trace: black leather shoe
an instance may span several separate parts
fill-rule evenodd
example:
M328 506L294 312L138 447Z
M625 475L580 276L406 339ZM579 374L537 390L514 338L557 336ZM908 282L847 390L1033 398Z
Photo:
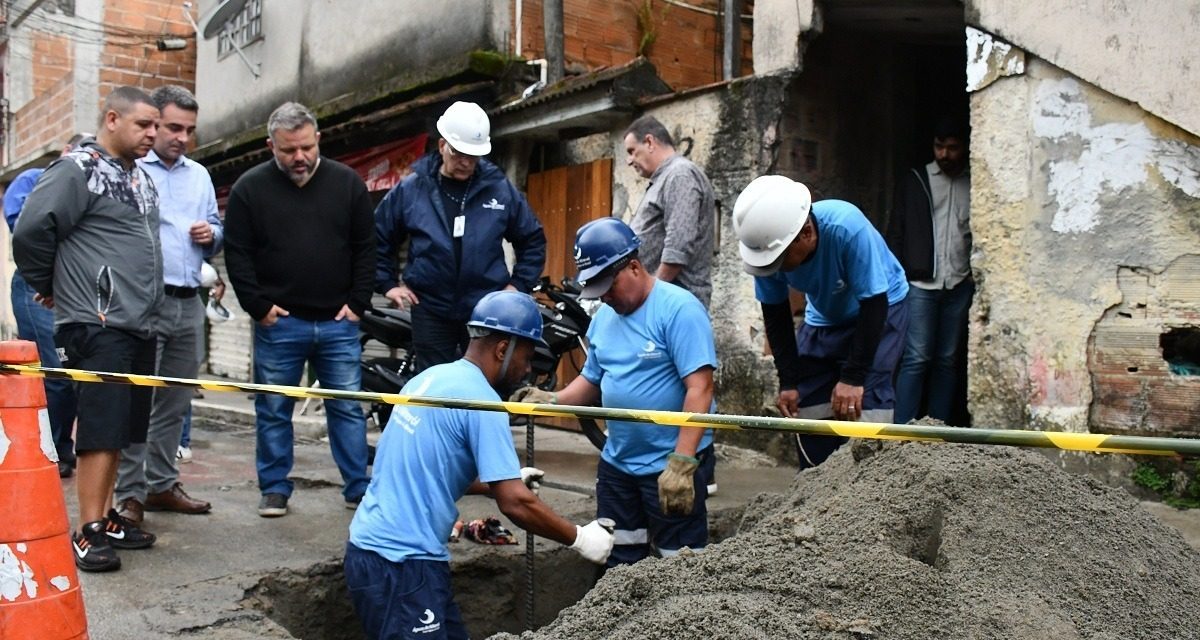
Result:
M71 478L74 474L74 467L71 463L59 461L57 465L60 478Z

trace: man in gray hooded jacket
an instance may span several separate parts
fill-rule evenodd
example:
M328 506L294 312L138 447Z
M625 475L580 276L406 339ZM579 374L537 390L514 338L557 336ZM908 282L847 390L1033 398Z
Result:
M13 234L14 258L37 300L55 311L55 340L67 368L152 375L155 367L154 313L164 294L159 229L158 195L151 178L134 162L153 148L159 111L148 94L134 87L118 87L106 97L96 139L86 141L49 166L28 198ZM156 537L137 528L111 508L120 451L133 442L145 442L151 399L150 387L89 383L79 385L77 436L78 493L80 529L72 534L77 567L85 571L110 571L121 567L114 548L137 549L152 546Z

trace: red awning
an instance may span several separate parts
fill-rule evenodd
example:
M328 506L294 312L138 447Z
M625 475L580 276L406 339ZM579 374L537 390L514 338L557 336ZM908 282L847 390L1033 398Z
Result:
M413 137L379 145L337 158L356 171L365 182L369 191L375 192L389 190L411 172L410 166L424 154L428 136L424 133Z

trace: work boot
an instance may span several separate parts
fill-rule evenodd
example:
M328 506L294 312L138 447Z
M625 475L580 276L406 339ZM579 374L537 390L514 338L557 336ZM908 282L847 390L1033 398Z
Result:
M79 531L72 532L72 539L76 565L80 570L90 572L98 572L119 570L122 562L109 542L109 537L106 533L104 519L84 524Z
M166 511L189 514L202 514L211 511L211 502L193 499L183 490L180 482L176 482L169 490L148 495L145 504L145 511Z
M110 509L105 522L105 530L111 546L120 549L143 549L148 548L154 544L157 536L143 530L127 519L117 513L115 509Z
M144 519L144 506L137 498L129 497L119 502L117 513L123 518L136 526L141 524Z

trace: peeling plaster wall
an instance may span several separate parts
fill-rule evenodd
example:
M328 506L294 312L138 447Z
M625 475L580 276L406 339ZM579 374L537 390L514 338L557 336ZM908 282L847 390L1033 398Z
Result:
M976 244L972 262L980 285L972 311L970 355L970 396L975 425L1089 431L1089 406L1093 398L1087 357L1089 337L1107 309L1122 302L1117 276L1123 266L1162 272L1177 257L1200 252L1200 139L1040 59L1030 57L1025 75L1001 78L972 96L972 227Z
M1074 0L1070 2L1015 2L1011 0L967 0L967 22L995 34L1101 88L1139 104L1148 111L1180 126L1194 134L1200 134L1200 66L1196 63L1195 38L1200 29L1200 4L1187 0Z

